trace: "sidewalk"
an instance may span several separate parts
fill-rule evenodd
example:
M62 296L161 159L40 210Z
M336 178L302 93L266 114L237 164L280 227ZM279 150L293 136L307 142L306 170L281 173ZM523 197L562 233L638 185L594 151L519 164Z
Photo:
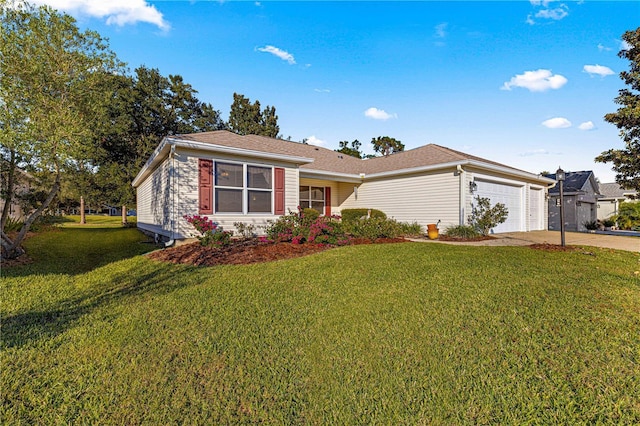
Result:
M431 240L437 242L455 244L464 244L478 246L523 246L546 243L551 244L561 244L561 236L559 231L532 231L528 232L516 232L493 234L494 239L474 242L451 242ZM597 233L565 232L565 240L567 245L576 245L591 246L636 252L640 252L640 235L634 236L607 235Z

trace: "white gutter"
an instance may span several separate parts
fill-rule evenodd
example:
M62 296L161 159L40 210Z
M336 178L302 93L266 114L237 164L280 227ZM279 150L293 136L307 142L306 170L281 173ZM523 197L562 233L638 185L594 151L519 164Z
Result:
M466 194L464 182L466 181L466 173L464 169L463 169L461 165L457 165L456 168L459 174L459 225L465 225L465 219L466 209L465 211L466 203Z
M167 138L170 144L183 148L199 150L236 155L240 155L253 157L272 160L277 160L290 163L301 164L311 163L315 160L312 158L279 154L261 151L250 150L242 148L232 147L192 141L187 141L179 139Z
M334 181L354 183L361 183L364 179L364 173L358 174L338 173L329 171L308 169L304 168L300 168L300 178L318 179Z
M546 178L539 175L503 166L472 160L464 160L455 162L443 163L434 165L422 166L411 168L395 170L384 172L368 174L366 178L374 178L387 177L405 174L418 173L431 171L455 167L469 166L513 176L549 183L556 182L552 179Z

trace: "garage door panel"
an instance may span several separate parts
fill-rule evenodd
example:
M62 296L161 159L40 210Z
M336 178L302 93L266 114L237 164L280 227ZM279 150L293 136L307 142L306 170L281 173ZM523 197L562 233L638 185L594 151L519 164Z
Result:
M477 188L476 196L489 199L492 206L498 203L504 204L508 211L508 216L506 221L491 230L495 233L524 231L523 220L523 187L488 181L480 180L476 180Z

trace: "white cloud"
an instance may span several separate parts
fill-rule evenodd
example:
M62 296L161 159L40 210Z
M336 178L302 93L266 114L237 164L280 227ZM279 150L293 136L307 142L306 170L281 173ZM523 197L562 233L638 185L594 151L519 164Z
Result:
M565 118L561 117L556 117L544 121L543 120L542 125L548 128L556 129L563 128L568 128L572 125L570 121Z
M535 156L542 155L550 155L550 152L544 149L535 149L537 150L532 150L521 153L519 155L523 157Z
M294 56L287 52L281 49L271 45L266 45L265 47L256 49L259 51L269 53L274 55L287 62L292 65L296 63Z
M520 87L525 88L533 92L539 92L551 89L558 89L565 85L568 81L564 76L557 74L552 74L551 70L540 69L535 71L526 71L522 74L512 77L510 81L504 83L501 89L504 90L511 90L512 87Z
M314 89L315 92L322 93L329 93L332 91L329 89L319 89L318 88Z
M623 40L621 41L620 42L620 50L624 50L626 51L631 50L632 47L633 46L624 40Z
M609 47L602 45L604 44L599 43L597 47L600 52L606 51L610 51L613 50Z
M609 68L605 66L597 65L584 65L583 70L591 75L595 74L604 77L608 75L612 75L615 74L614 71Z
M535 14L535 17L538 18L556 20L560 20L568 16L568 7L563 4L558 7L553 9L543 9L539 11Z
M48 5L60 11L68 13L72 15L84 15L99 18L106 18L107 25L113 25L122 26L139 22L143 22L152 24L165 31L170 29L170 25L164 18L162 13L158 11L154 5L149 4L144 0L114 0L106 1L84 0L34 0L34 3L40 5Z
M595 125L592 121L588 121L580 124L578 127L580 130L587 131L596 129Z
M448 23L444 22L446 23L441 23L435 26L435 37L438 38L445 38L447 34L446 30L448 26Z
M373 107L367 109L364 113L366 117L378 120L383 120L383 121L387 120L391 118L397 118L397 114L390 114L383 110Z
M310 145L312 145L322 147L326 145L326 142L317 138L315 135L311 135L313 136L308 137L305 142Z

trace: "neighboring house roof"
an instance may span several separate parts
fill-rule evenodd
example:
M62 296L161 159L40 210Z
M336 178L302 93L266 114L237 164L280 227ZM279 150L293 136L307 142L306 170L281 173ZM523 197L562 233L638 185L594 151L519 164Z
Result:
M137 186L148 172L144 170L153 167L161 153L168 151L167 144L217 151L232 152L266 158L274 158L299 164L301 172L307 175L327 178L334 177L356 181L361 179L365 176L372 177L404 173L417 172L433 168L440 168L444 166L469 165L536 180L544 184L552 183L550 179L488 160L432 144L382 157L367 159L360 159L326 148L262 136L252 135L240 135L227 131L216 131L172 136L165 138L135 179L132 185Z
M630 197L628 196L637 196L637 191L624 189L617 183L600 183L600 191L604 199L625 199Z
M592 171L580 171L576 172L566 172L563 186L563 190L566 194L571 193L585 192L588 186L587 183L591 182L591 185L594 189L597 194L598 192L598 184ZM549 194L552 195L559 194L559 184L549 190ZM556 174L546 174L545 176L556 181Z

